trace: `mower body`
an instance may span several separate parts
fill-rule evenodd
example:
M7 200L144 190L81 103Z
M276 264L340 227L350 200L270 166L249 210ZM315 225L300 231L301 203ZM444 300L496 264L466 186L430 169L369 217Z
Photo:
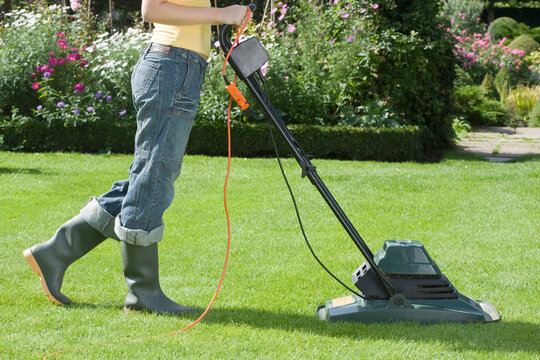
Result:
M354 295L330 300L324 305L318 307L317 315L321 320L332 321L348 321L370 323L400 321L413 321L423 323L450 322L487 322L499 320L499 315L494 307L486 301L475 301L459 293L445 276L441 272L420 242L407 240L387 240L382 249L375 253L374 258L376 264L386 275L395 290L395 294L389 295L375 278L375 274L367 262L363 263L352 275L353 281L365 298L358 297Z

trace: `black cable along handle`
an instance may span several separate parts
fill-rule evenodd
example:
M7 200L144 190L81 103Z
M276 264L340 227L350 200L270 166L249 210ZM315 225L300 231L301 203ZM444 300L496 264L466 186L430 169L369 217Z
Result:
M374 261L374 255L359 234L348 218L317 173L316 168L311 162L309 156L305 154L294 137L287 128L285 123L273 105L264 94L257 79L254 74L247 77L244 81L251 92L268 115L282 137L290 148L293 155L302 169L302 177L306 176L317 189L340 222L366 260L375 273L377 278L391 298L395 293L395 289L381 269ZM228 53L232 45L230 38L231 25L227 25L222 26L219 36L220 40L220 44L225 53ZM250 9L254 9L256 5L250 4Z

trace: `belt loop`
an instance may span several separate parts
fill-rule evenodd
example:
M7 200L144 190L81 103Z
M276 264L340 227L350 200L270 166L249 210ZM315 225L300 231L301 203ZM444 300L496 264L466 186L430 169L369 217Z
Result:
M151 48L152 44L152 42L150 42L145 48L142 53L141 56L142 59L145 59L147 55Z

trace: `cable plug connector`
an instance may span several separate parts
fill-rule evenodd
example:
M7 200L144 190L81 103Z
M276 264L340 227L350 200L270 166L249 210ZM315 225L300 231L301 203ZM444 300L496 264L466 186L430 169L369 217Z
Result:
M234 83L230 83L230 84L226 86L227 91L229 92L231 96L234 100L240 107L242 111L243 111L249 108L249 103L248 105L247 101L240 91Z

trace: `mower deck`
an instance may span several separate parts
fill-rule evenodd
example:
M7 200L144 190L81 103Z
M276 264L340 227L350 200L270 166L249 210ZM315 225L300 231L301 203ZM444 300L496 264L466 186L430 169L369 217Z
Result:
M322 305L317 308L317 315L321 320L330 321L340 321L370 323L406 321L425 323L452 322L490 322L499 320L500 316L497 311L488 301L475 301L461 294L455 299L431 300L419 300L407 299L398 293L389 299L365 300L354 295L327 301L326 305Z

